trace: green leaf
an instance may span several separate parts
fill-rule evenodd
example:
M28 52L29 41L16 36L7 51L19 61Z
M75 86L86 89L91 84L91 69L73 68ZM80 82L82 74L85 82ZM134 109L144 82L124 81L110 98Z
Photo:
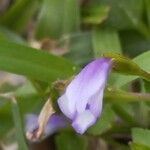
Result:
M139 53L142 53L149 50L150 48L150 38L146 38L142 35L135 31L130 30L128 31L125 30L125 31L120 32L120 36L122 47L123 50L125 54L131 57L136 57L136 56L141 54Z
M61 0L44 0L43 3L42 8L40 12L37 24L36 35L36 37L41 39L42 38L46 37L55 38L59 38L62 32L62 24L63 12L64 2Z
M84 17L83 20L84 23L96 25L100 24L108 17L108 13L110 9L110 7L103 5L96 5L87 7L83 10Z
M139 126L140 124L136 119L134 116L133 111L131 109L131 105L127 103L115 103L117 104L113 104L113 109L115 112L125 123L130 125L131 126Z
M146 129L138 128L134 128L132 129L132 133L133 143L135 143L140 144L146 146L150 148L150 130Z
M94 55L92 50L92 46L91 33L83 32L81 33L74 34L68 37L64 42L64 43L68 43L69 41L68 48L69 50L64 56L72 61L76 64L82 66L86 64L92 60L93 59L93 55Z
M150 65L148 65L150 62L150 58L149 60L150 56L150 51L146 51L148 52L143 53L140 55L134 58L133 61L138 65L144 70L148 72L150 72ZM121 87L126 84L138 78L138 76L133 76L127 75L129 76L122 75L118 75L118 77L116 81L115 86L119 88L120 87Z
M16 138L18 142L19 149L24 150L28 150L27 144L26 143L22 126L22 122L19 109L17 102L14 98L11 100L12 108L13 119L14 123L16 132Z
M150 1L149 0L145 0L145 4L147 16L148 23L149 25L149 29L150 27Z
M146 70L142 70L144 69L139 67L141 66L138 66L135 62L128 58L114 53L105 53L107 54L103 54L103 56L108 58L112 58L113 62L113 70L117 72L118 73L120 73L130 75L137 75L149 81L150 81L150 73L145 71Z
M121 53L121 47L118 34L117 31L106 29L101 29L95 28L92 33L92 37L94 38L92 38L94 53L95 53L95 57L99 57L104 53L110 52Z
M135 28L135 26L138 26L140 21L141 21L143 12L143 0L120 0L118 4L118 0L101 0L100 3L100 4L107 5L111 8L109 15L109 18L107 20L106 25L110 27L114 27L118 29L128 29Z
M27 0L18 0L20 1L15 1L15 2L9 10L5 13L4 14L1 18L0 16L0 21L3 25L15 30L16 31L23 31L23 30L27 25L28 24L30 19L31 19L38 8L39 4L39 1L37 0L31 0L33 1Z
M82 136L76 135L72 133L68 133L70 132L66 133L61 133L61 134L56 136L56 144L57 150L76 150L78 146L78 150L87 150L87 143L88 145L86 138Z
M116 116L114 112L110 106L111 105L107 105L103 111L101 116L98 120L95 125L91 127L88 131L88 133L95 135L99 135L107 131L112 128L113 124L115 120Z
M13 43L7 42L2 42L0 45L0 70L2 70L18 74L24 75L33 79L37 79L37 80L49 82L49 83L57 79L61 78L66 78L72 75L73 75L75 67L73 64L63 58L55 56L52 55L42 51L38 50L25 46ZM62 70L63 68L63 72Z
M66 34L79 31L80 27L80 0L65 0L63 1L64 5L64 10L63 19L63 23L62 34Z
M149 93L150 93L150 85L148 81L144 80L143 81L143 91Z
M12 31L7 29L3 27L0 27L0 40L4 40L13 42L17 43L26 44L25 40L22 38L17 34Z
M144 145L139 144L135 143L131 143L130 147L131 145L131 150L150 150L150 148Z
M80 18L79 13L79 1L77 0L64 0L66 1L58 0L44 0L42 8L40 13L39 16L38 24L37 25L36 36L41 39L42 38L47 37L51 38L55 38L57 39L61 37L61 35L65 33L75 32L80 29L79 28L80 23L79 22Z
M26 84L19 88L15 91L14 92L14 93L16 97L19 109L20 109L21 117L24 118L24 116L28 113L35 112L39 113L39 111L43 105L45 101L45 98L41 97L36 91L31 83L27 82ZM0 116L1 120L0 129L0 138L2 138L13 128L14 128L13 120L12 115L10 101L9 99L5 99L1 97L0 98Z

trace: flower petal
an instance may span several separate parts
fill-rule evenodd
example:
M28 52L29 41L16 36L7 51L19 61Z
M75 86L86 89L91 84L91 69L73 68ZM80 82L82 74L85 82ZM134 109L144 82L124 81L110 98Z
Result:
M96 119L94 115L88 110L87 110L82 113L78 115L77 116L73 122L72 125L74 129L75 129L77 133L83 134L87 129L88 128L93 125L96 121Z
M37 128L38 130L38 116L33 114L30 114L26 115L26 124L25 128L26 132L34 132Z
M29 137L27 137L28 139L32 141L32 140L35 141L41 140L45 138L50 135L51 135L57 131L58 130L64 128L68 125L67 122L67 120L63 117L65 116L53 114L49 119L45 129L44 132L44 137L42 137L42 139L37 139L34 137L36 134L36 133L38 130L39 125L38 124L38 115L30 114L29 113L26 117L26 132L28 133Z
M89 107L89 109L91 112L91 114L92 112L97 119L100 115L102 111L103 99L103 88L102 90L97 92L96 94L92 96L88 103Z
M61 110L68 118L73 119L75 115L76 111L75 109L75 105L74 100L71 105L68 104L72 101L68 99L65 93L64 96L63 94L60 98L59 96L58 103L58 104Z
M45 136L46 136L50 135L54 133L58 130L66 127L67 125L67 121L64 117L64 116L53 114L50 118L47 125L45 129Z
M75 78L68 86L66 90L66 95L68 98L69 107L70 107L75 104L77 104L76 107L78 113L80 113L84 112L85 109L88 101L90 97L96 93L102 88L103 88L107 79L107 76L110 70L111 65L112 63L111 59L103 58L95 60L86 66Z

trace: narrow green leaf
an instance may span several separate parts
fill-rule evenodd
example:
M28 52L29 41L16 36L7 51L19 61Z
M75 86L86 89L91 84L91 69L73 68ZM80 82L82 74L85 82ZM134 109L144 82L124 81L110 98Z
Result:
M24 39L20 36L12 31L7 29L3 27L0 27L0 40L4 40L13 42L18 43L25 44L26 43Z
M147 16L148 23L149 25L149 29L150 27L150 1L149 0L145 0L145 4Z
M127 92L122 90L114 89L109 88L109 90L106 90L104 97L105 99L111 102L115 102L113 103L120 102L134 102L143 101L143 102L145 101L150 102L150 94L143 93Z
M73 75L75 67L73 64L63 58L52 55L42 51L38 50L25 46L13 43L7 42L2 42L0 45L0 70L2 70L18 74L24 75L33 79L37 79L37 80L49 82L49 83L57 79L62 78L66 78L72 75Z
M22 126L22 124L19 108L17 102L14 97L12 100L12 111L14 123L15 124L16 136L18 143L19 149L22 150L28 150L28 148L25 140L24 133Z
M83 21L84 23L96 25L100 24L108 17L108 13L110 9L110 8L109 6L101 5L93 5L95 6L86 7L83 11L84 16Z
M47 37L54 38L59 38L62 33L63 14L64 10L64 2L61 0L44 0L43 2L41 11L40 11L38 20L37 24L36 33L36 37L40 39L45 37L46 39Z
M95 53L95 57L99 57L104 53L110 52L121 53L121 47L118 34L117 31L106 29L101 29L95 28L92 33L92 37L94 38L92 38L94 53Z
M43 5L41 11L39 15L39 18L37 26L36 35L39 38L45 38L43 37L55 38L57 39L61 37L61 35L72 32L75 32L79 30L80 22L80 11L79 4L80 4L78 0L63 0L65 1L59 0L44 0Z
M15 30L16 31L22 31L27 25L29 20L31 19L38 8L39 4L39 1L37 0L18 0L20 1L16 1L8 11L1 17L0 16L0 21L3 25Z
M63 1L64 5L64 10L63 19L63 23L62 34L66 34L79 31L80 27L80 0L65 0Z

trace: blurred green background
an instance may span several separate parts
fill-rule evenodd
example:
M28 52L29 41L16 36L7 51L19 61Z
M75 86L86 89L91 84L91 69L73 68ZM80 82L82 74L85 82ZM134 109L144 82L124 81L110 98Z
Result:
M31 113L39 113L48 96L51 95L55 105L58 94L57 90L53 89L54 81L58 80L69 79L74 75L86 64L92 60L101 56L105 53L114 53L121 54L132 59L145 71L150 72L150 0L0 0L0 93L0 150L25 150L29 149L34 150L119 150L150 150L150 102L145 100L150 100L150 96L145 98L136 95L132 92L147 94L150 93L150 87L149 82L137 76L125 75L112 72L107 86L112 89L112 93L106 93L104 97L104 109L101 117L95 125L88 130L86 134L82 136L77 134L71 129L66 129L55 134L40 143L32 143L26 140L24 127L25 123L24 119L26 114ZM3 97L3 93L11 93L15 94L17 104L13 102L9 97Z

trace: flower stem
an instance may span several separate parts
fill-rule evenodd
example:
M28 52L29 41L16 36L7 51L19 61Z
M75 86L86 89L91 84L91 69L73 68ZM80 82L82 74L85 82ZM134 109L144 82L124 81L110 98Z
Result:
M122 102L120 101L126 102L130 102L145 101L150 101L150 94L146 93L139 93L127 92L120 90L119 90L110 89L106 91L105 94L104 98L109 101L114 102Z

